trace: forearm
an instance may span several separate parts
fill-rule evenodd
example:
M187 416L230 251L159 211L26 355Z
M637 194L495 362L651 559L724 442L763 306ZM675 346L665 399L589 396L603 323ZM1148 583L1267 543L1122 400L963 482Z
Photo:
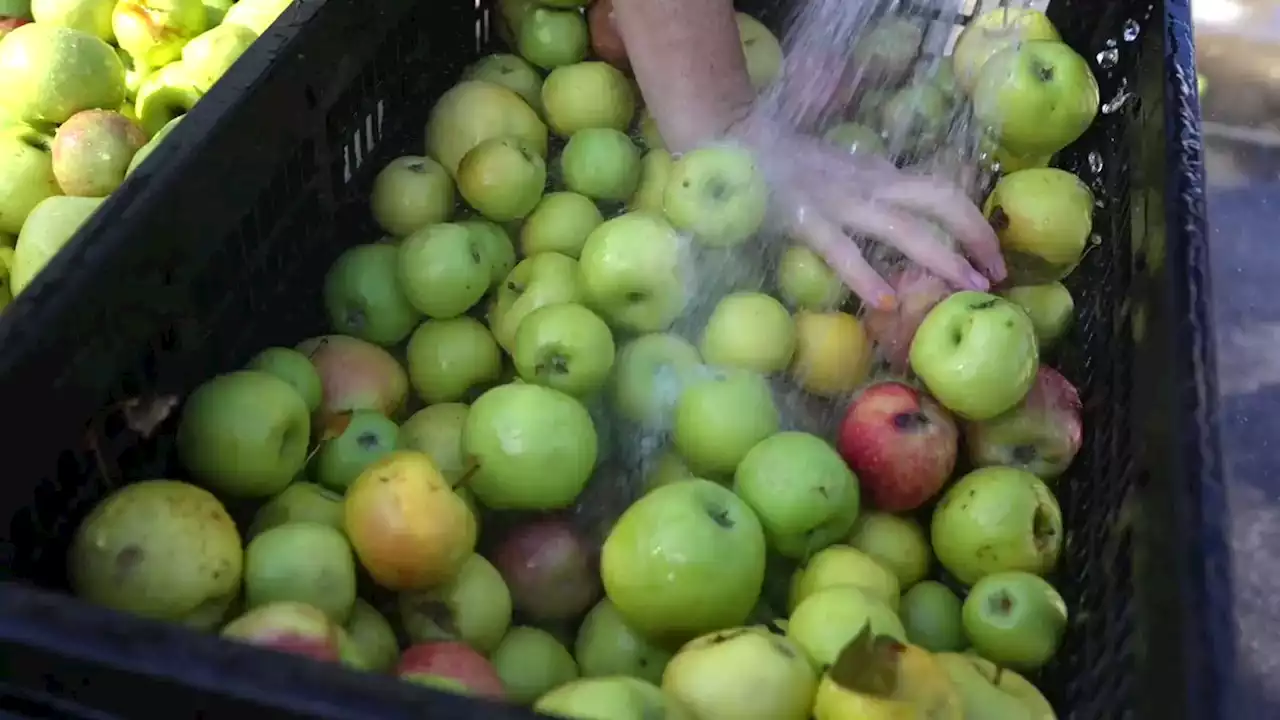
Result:
M747 72L731 0L614 0L614 17L617 28L625 44L632 68L648 106L669 149L675 152L686 151L723 133L744 111L754 96Z

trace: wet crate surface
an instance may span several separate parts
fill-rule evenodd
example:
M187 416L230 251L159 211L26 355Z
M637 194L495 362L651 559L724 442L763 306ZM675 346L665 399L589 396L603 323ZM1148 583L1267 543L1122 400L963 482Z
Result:
M421 151L423 124L432 102L487 45L490 12L456 0L443 4L405 3L369 14L352 3L303 3L297 26L279 37L269 77L245 85L259 100L251 112L220 94L238 118L203 137L182 135L195 149L226 148L247 170L243 176L209 170L210 182L237 185L220 200L207 199L209 192L163 185L194 182L159 168L152 181L170 204L148 219L127 221L149 246L126 253L74 246L49 274L79 263L101 266L94 283L70 291L60 277L37 283L22 312L0 324L0 339L22 339L15 323L40 312L33 305L58 293L86 305L86 311L67 316L60 335L31 350L6 381L37 399L50 394L61 410L15 458L14 481L0 498L9 527L2 548L9 579L65 591L64 556L75 525L108 490L135 479L183 476L172 451L173 405L205 378L239 367L263 346L288 345L327 330L318 298L324 271L343 249L379 236L367 213L368 189L377 170L395 156ZM1142 243L1158 220L1135 187L1133 161L1144 119L1137 66L1160 45L1142 34L1159 13L1149 3L1056 2L1049 10L1067 40L1092 62L1106 110L1083 138L1060 155L1056 164L1079 175L1096 191L1095 244L1069 282L1077 301L1077 320L1054 364L1079 388L1086 407L1084 447L1070 472L1055 485L1068 529L1056 582L1073 616L1058 659L1040 676L1041 685L1064 718L1122 718L1133 714L1137 689L1132 519L1141 430L1131 391L1143 371L1134 362L1143 318L1133 290L1152 261ZM741 6L777 27L785 16L778 6L756 7ZM130 196L109 205L128 219ZM309 13L317 16L315 32L300 23ZM254 651L238 648L239 655L270 663ZM115 618L122 628L135 628L136 620ZM260 99L273 92L275 108Z

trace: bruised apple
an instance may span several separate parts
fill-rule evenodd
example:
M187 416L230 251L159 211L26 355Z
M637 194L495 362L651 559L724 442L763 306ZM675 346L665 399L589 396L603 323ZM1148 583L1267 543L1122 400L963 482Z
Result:
M864 389L850 407L840 427L837 444L841 455L857 475L868 496L876 507L887 512L901 512L917 508L936 494L950 477L956 460L958 433L954 420L937 403L917 389L898 381L884 381Z
M322 610L306 604L292 601L280 601L256 607L228 623L221 632L222 637L262 647L324 661L339 662L344 630Z
M326 335L304 341L297 346L297 350L310 358L320 377L322 388L322 400L316 417L323 422L334 416L358 410L373 410L394 419L402 408L409 390L409 382L404 369L388 351L374 344L353 337L341 335Z
M510 592L496 568L480 554L471 554L454 578L443 585L425 590L400 593L398 604L401 622L410 639L417 642L459 640L483 652L491 652L508 630L512 619L512 602Z
M1043 479L1053 479L1065 472L1081 447L1082 440L1081 403L1077 389L1061 374L1049 367L1041 366L1031 389L1021 403L1011 410L990 420L968 423L964 429L969 458L975 467L1006 466L1023 469Z
M537 621L564 620L577 617L595 601L601 591L594 555L567 521L556 518L537 519L513 528L494 552L495 564L510 590L515 607Z
M440 584L453 578L474 550L477 536L475 519L462 498L456 494L425 453L413 451L398 451L385 456L368 466L347 490L344 506L344 528L361 563L379 585L392 590L412 590Z
M891 310L867 309L863 321L868 334L878 346L881 353L895 372L902 373L908 369L911 342L920 324L931 309L952 292L945 281L916 266L912 265L890 280L898 301Z
M400 679L442 689L453 689L465 694L502 700L507 697L501 681L491 662L474 649L461 642L433 642L412 645L402 655L395 673Z

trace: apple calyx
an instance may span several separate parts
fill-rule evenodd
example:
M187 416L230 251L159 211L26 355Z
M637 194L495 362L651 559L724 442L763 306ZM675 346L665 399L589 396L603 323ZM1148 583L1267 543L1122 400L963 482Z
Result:
M1002 590L995 593L987 599L987 609L990 615L1000 617L1007 617L1013 609L1015 604L1013 599L1010 594Z
M708 504L704 508L708 516L720 527L726 529L731 529L735 527L735 524L730 517L728 510L720 506Z
M420 161L414 161L405 165L404 167L411 172L418 174L426 174L428 170L427 165Z
M1032 517L1032 534L1037 549L1043 551L1053 548L1056 544L1058 532L1053 521L1053 513L1042 503L1037 505Z
M882 698L894 697L898 689L900 659L907 646L892 637L874 634L869 623L864 625L858 635L849 641L826 672L836 684L846 691Z
M916 411L904 412L894 415L892 421L895 429L904 432L919 432L930 426L932 421L924 412L917 410Z
M1002 232L1008 229L1011 223L1011 218L1005 211L1001 205L995 205L990 212L988 220L990 225L995 232Z
M1047 63L1037 62L1034 67L1034 71L1039 80L1046 83L1051 82L1055 76L1055 70L1053 66Z
M412 604L412 609L428 620L440 632L432 639L441 640L459 640L459 633L454 614L447 604L439 599L431 598L423 598L416 601Z

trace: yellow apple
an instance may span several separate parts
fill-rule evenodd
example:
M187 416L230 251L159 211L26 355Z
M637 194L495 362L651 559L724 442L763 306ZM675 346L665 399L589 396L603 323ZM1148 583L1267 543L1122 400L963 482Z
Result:
M802 388L816 395L831 397L843 395L852 392L864 383L870 371L872 358L872 345L860 321L848 313L838 312L815 313L803 311L795 315L796 347L791 363L791 374Z

